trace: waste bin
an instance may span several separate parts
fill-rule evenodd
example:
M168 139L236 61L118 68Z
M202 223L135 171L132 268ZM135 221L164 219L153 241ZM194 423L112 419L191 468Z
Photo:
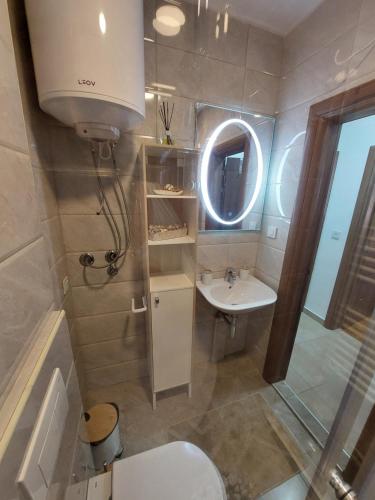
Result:
M94 406L84 413L86 432L87 438L91 446L95 466L96 470L103 470L108 465L112 463L116 458L120 457L123 451L123 447L121 441L119 427L119 409L115 403L102 403Z

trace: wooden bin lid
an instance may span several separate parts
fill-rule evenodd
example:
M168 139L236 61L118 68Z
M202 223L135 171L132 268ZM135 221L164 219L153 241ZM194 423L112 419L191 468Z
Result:
M97 443L102 441L108 437L112 432L117 424L118 420L118 410L113 404L107 403L101 403L103 404L98 404L89 409L85 414L87 436L90 443Z

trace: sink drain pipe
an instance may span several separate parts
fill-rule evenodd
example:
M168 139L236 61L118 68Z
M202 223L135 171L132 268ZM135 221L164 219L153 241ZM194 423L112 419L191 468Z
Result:
M235 315L228 314L221 311L218 311L217 316L218 319L223 318L229 326L230 328L230 338L234 338L236 332L237 322L237 316Z

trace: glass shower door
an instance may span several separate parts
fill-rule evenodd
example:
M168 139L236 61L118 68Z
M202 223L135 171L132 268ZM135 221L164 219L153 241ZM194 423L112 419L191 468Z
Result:
M374 315L375 297L375 150L373 132L375 125L375 116L343 124L339 141L336 170L332 181L331 190L304 309L301 316L293 352L286 380L274 385L321 446L321 457L304 472L311 486L308 498L335 498L330 482L336 482L336 487L340 486L340 477L334 477L337 471L359 494L359 498L375 499L375 485L369 486L374 474L375 448L375 319ZM339 497L344 498L343 485Z
M346 493L351 488L363 499L375 498L375 363L375 209L375 146L369 152L349 232L332 295L334 300L330 305L331 313L328 326L343 328L345 332L355 335L359 343L359 350L344 391L320 461L316 468L311 485L310 496L317 492L320 498L332 494L331 487L334 486L337 498L354 498L354 493ZM346 484L341 483L342 477Z

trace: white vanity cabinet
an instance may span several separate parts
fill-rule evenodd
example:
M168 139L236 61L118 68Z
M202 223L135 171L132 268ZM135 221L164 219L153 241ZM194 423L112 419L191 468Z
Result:
M145 287L148 295L147 325L148 333L148 353L153 402L155 409L157 392L186 385L190 397L191 393L191 366L195 300L196 252L198 217L198 198L195 190L199 151L171 146L153 145L144 145L142 152L145 217L144 221L146 246L144 254ZM155 239L152 232L148 232L149 226L171 228L176 226L185 228L186 233L170 239ZM165 192L164 184L172 184L178 188L177 194Z
M191 383L191 355L192 345L194 288L186 288L188 289L173 290L151 293L152 351L153 379L154 393L173 387Z

